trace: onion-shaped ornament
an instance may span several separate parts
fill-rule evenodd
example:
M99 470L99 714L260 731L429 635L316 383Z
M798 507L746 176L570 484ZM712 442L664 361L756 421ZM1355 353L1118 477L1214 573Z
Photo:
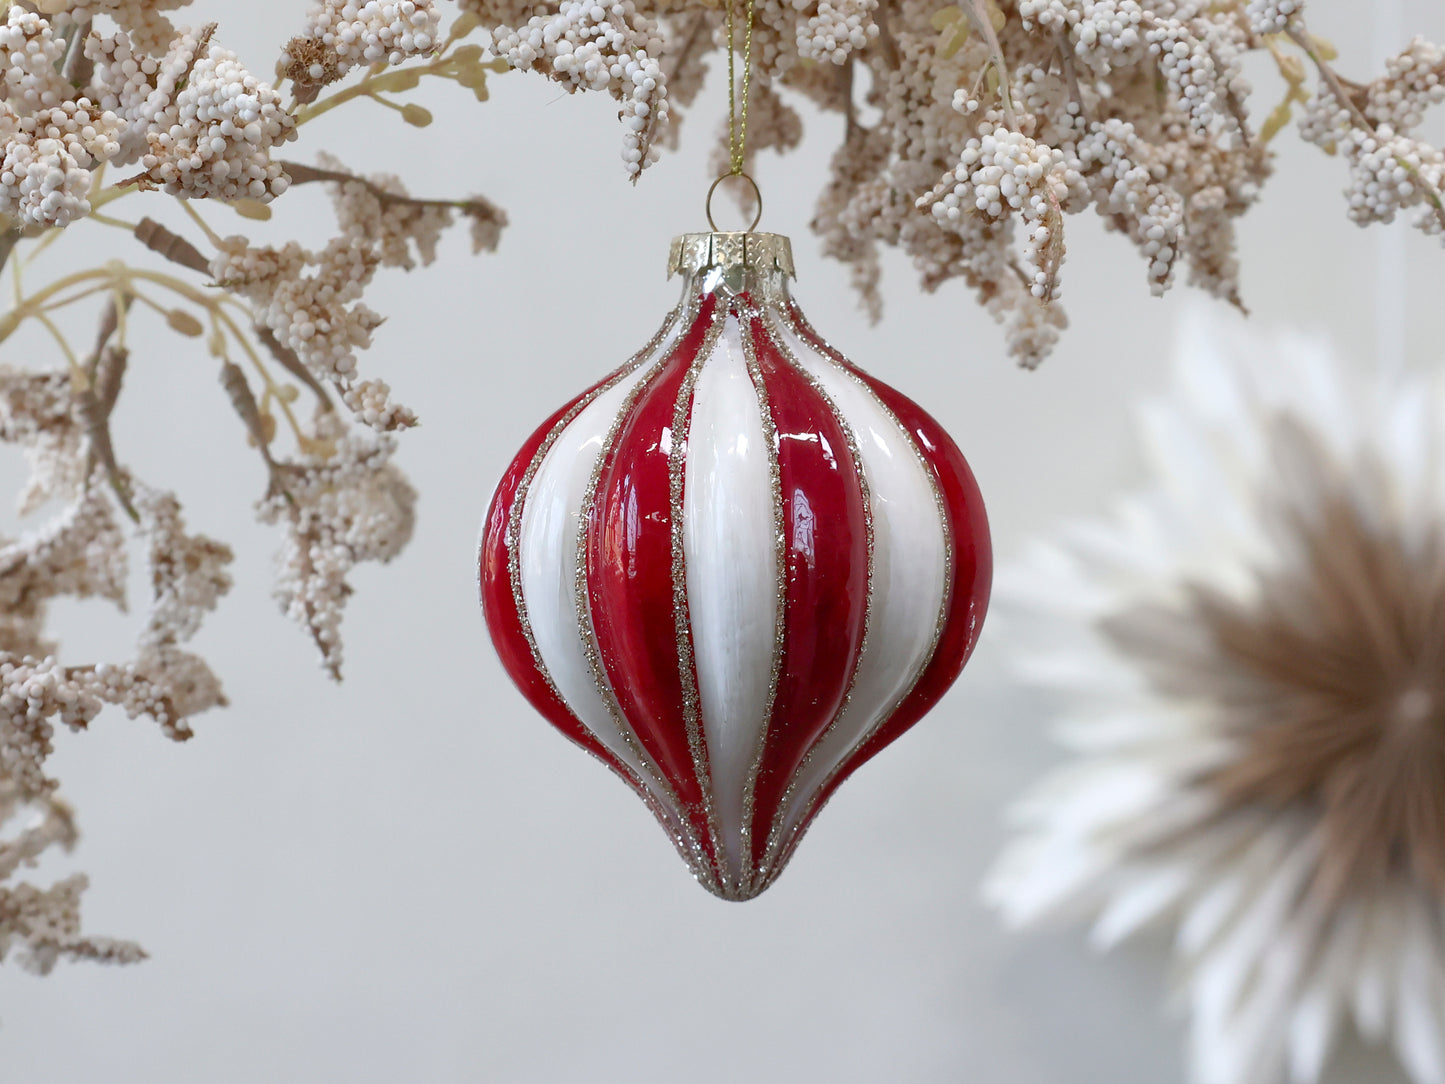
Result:
M549 417L523 446L500 483L485 521L480 560L483 605L493 641L513 681L552 724L616 771L646 801L704 887L726 899L751 899L774 881L818 810L843 780L925 714L957 678L979 635L991 583L991 550L983 502L965 459L939 425L919 405L855 367L813 331L787 289L794 268L788 239L770 234L704 232L674 240L669 270L685 277L681 303L636 357Z

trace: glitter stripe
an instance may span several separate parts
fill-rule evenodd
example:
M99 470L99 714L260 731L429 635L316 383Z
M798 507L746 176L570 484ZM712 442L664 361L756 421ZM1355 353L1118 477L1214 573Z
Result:
M675 399L668 466L673 614L684 723L694 771L702 797L704 815L714 843L713 858L722 887L720 895L736 899L739 885L730 878L722 858L721 834L718 827L706 745L702 734L699 698L687 597L683 499L686 452L693 392L701 368L711 356L731 314L723 305L717 305L715 318L708 337L697 353L682 382Z
M765 379L758 362L754 332L755 310L740 313L740 329L746 363L757 397L767 447L775 552L775 609L774 638L768 689L762 723L759 729L743 792L743 834L740 842L744 865L740 892L748 899L763 888L756 860L756 795L758 779L771 732L776 723L775 712L782 671L787 628L787 542L781 472L779 436Z

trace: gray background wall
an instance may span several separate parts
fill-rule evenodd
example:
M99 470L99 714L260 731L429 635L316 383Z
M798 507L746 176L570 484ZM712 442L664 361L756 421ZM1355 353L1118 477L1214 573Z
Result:
M249 1081L726 1082L742 1080L1165 1084L1182 1080L1182 1031L1169 1011L1161 947L1145 945L1099 960L1072 933L1008 937L976 900L979 879L1003 839L1003 806L1057 757L1044 738L1040 705L1005 673L1006 629L986 636L966 675L932 716L840 791L777 886L746 907L719 902L694 885L639 801L531 713L491 656L474 592L476 525L496 478L523 439L557 404L636 349L674 298L662 271L669 237L700 226L707 157L724 106L718 78L685 120L684 146L631 188L622 177L614 103L506 75L483 105L453 86L433 89L434 127L419 131L365 102L318 121L296 154L331 149L359 169L397 168L419 195L479 190L504 205L512 219L499 254L472 260L461 235L447 239L438 266L412 276L384 273L369 300L390 318L362 366L388 379L425 424L405 440L400 459L423 494L416 541L391 568L359 570L346 623L346 683L333 687L269 598L271 533L250 520L263 473L226 408L206 355L141 315L116 445L143 478L180 493L193 525L236 545L236 588L198 640L231 694L231 710L200 719L195 741L175 747L148 726L107 714L85 736L61 735L54 763L85 836L76 853L38 872L88 871L87 928L141 940L153 959L129 970L65 965L45 980L0 968L0 1078L7 1082ZM1065 295L1074 326L1041 372L1018 372L1001 354L1001 333L958 287L921 297L902 259L886 260L887 319L873 329L854 310L844 271L822 260L805 226L841 123L808 116L803 150L759 165L770 229L793 234L801 261L798 295L814 322L857 361L928 405L966 450L989 501L999 559L1064 516L1093 512L1139 473L1128 435L1129 400L1165 384L1170 338L1189 291L1152 301L1133 250L1086 218L1070 220ZM1276 180L1243 229L1244 293L1258 320L1323 326L1362 365L1384 353L1434 365L1444 324L1438 246L1401 230L1360 232L1344 218L1342 165L1284 135ZM1443 37L1439 0L1311 0L1312 27L1342 45L1344 70L1364 73L1405 39L1389 22ZM221 39L262 72L305 8L292 0L253 0L248 5L196 4L222 21ZM72 659L118 656L136 623L94 606L60 606L56 618ZM211 211L224 230L322 241L332 220L321 191L285 199L267 228ZM44 265L60 269L125 251L108 230L82 224ZM1400 1080L1378 1054L1351 1049L1332 1081ZM18 338L3 357L50 357L42 340ZM0 459L0 481L13 492L19 461ZM1256 80L1272 105L1278 84L1262 66ZM139 216L144 196L114 207Z

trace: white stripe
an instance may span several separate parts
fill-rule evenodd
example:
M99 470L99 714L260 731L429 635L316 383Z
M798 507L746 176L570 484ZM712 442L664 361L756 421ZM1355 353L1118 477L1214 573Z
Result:
M683 497L683 533L687 594L704 735L709 758L714 810L729 871L737 879L750 865L742 853L744 792L758 740L767 723L775 626L777 561L770 460L776 451L767 445L758 396L748 372L737 320L730 316L711 357L704 363L696 384L688 434Z
M556 689L569 709L597 740L639 776L660 799L662 794L653 781L651 769L626 742L597 686L586 654L577 612L576 587L579 536L582 526L581 505L607 435L628 394L652 370L652 360L667 353L676 334L675 328L650 359L588 404L557 437L535 473L524 500L519 532L518 553L523 603L538 651Z
M900 702L930 660L940 611L946 595L947 539L930 472L920 460L913 439L860 381L780 325L777 330L801 365L824 388L853 433L870 493L874 538L869 630L848 705L799 771L795 791L782 821L785 834L792 831L826 778Z

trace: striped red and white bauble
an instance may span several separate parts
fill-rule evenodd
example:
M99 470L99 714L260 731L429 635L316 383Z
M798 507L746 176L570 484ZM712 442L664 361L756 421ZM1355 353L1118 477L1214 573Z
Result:
M787 238L765 234L694 234L674 241L671 269L685 275L684 298L649 344L628 363L557 411L524 444L500 483L486 518L480 558L482 599L492 639L512 679L551 724L608 764L649 804L704 887L727 899L750 899L774 881L812 818L841 781L925 714L957 678L979 634L991 583L991 549L982 498L964 458L942 428L917 404L853 366L812 329L786 289L793 267Z

